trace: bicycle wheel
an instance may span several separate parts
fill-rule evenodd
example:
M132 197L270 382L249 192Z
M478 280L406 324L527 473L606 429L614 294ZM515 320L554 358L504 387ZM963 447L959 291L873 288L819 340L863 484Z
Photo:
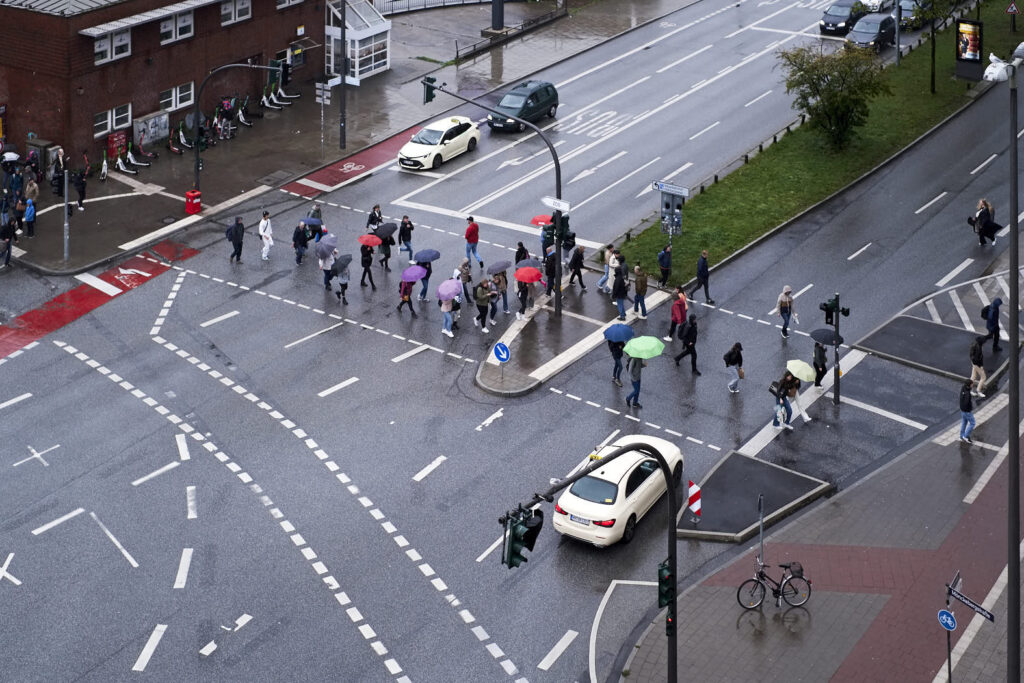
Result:
M756 579L747 579L739 588L737 592L737 599L740 605L746 609L755 609L761 605L766 593L765 585L760 581Z
M781 589L782 597L786 603L794 607L802 605L807 602L811 594L811 585L807 580L801 577L790 577L783 585Z

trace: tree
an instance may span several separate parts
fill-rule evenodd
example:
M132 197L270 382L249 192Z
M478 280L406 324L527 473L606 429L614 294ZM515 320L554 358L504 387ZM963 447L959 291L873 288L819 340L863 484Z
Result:
M937 23L945 26L949 19L953 17L959 4L960 0L916 0L916 4L921 8L921 16L923 21L929 23L930 43L930 94L936 94L936 56L937 34ZM980 1L978 6L980 14Z
M880 62L870 49L841 49L827 53L823 46L805 46L779 52L779 60L786 73L785 85L788 94L796 94L792 107L806 114L812 126L822 132L831 147L835 150L846 148L854 134L854 128L862 125L867 121L870 99L891 92Z

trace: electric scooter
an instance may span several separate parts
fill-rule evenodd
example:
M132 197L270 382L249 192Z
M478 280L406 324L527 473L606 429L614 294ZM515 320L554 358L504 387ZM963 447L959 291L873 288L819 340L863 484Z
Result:
M245 116L249 120L259 119L263 118L263 114L260 112L250 112L248 108L249 96L250 95L246 95L240 110Z
M260 104L263 107L274 110L281 110L284 108L282 106L278 106L278 104L272 102L268 95L268 88L269 87L265 86L263 95Z
M142 167L149 167L151 163L143 161L137 160L133 154L132 143L128 141L127 154L127 159L129 163L133 166Z
M131 175L137 175L138 171L132 168L129 168L124 159L124 147L119 147L119 153L116 158L115 163L115 168L120 172Z
M145 137L146 131L143 127L140 134L140 138L138 146L138 150L141 156L151 159L156 159L159 155L155 152L148 152L144 150L143 145Z
M100 181L105 181L107 177L108 171L108 166L107 153L105 149L103 152L103 159L102 163L99 177Z

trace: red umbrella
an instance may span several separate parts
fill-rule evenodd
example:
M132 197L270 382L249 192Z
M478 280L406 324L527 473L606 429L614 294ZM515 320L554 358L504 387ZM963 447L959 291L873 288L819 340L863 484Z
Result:
M552 223L552 216L548 215L537 215L532 218L530 222L533 225L540 227Z
M365 234L358 237L358 240L361 244L372 247L378 246L382 244L381 238L375 235L371 234Z
M517 281L528 283L539 282L542 278L542 274L539 269L531 267L524 267L517 269L514 276Z

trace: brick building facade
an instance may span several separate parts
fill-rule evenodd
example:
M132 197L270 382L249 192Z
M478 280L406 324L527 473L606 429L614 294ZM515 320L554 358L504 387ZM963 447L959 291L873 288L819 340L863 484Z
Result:
M86 152L96 159L105 147L108 132L124 129L132 139L132 121L162 110L168 112L172 130L192 110L195 94L209 70L225 64L243 62L266 65L269 60L283 58L291 46L323 43L325 6L316 0L188 0L171 3L166 0L0 0L0 25L5 27L4 49L0 53L0 106L6 105L1 134L23 152L29 133L64 147L74 160ZM202 93L201 110L211 116L221 95L249 94L254 108L271 71L230 68L212 77ZM316 51L304 66L295 66L295 77L304 81L323 73L323 55Z

